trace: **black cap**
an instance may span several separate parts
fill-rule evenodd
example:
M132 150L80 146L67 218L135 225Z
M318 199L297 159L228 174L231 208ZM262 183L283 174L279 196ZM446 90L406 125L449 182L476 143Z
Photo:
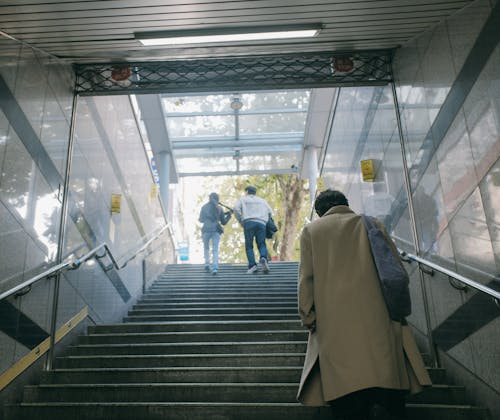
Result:
M254 186L247 186L245 189L245 191L249 194L254 194L252 195L256 194L257 188Z

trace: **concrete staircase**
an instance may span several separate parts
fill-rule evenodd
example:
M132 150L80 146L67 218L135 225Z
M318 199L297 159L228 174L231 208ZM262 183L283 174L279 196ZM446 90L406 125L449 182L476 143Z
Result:
M41 384L25 387L23 403L5 407L7 420L38 419L88 419L151 420L156 419L223 420L279 420L331 419L329 408L312 408L299 405L295 398L308 336L298 321L296 298L297 263L271 263L271 273L247 275L243 265L222 265L217 276L205 273L201 265L171 265L132 309L122 324L93 326L67 354L56 361L56 370L43 375ZM408 400L409 420L484 420L489 419L487 410L468 405L464 387L448 384L444 370L428 368L435 386Z

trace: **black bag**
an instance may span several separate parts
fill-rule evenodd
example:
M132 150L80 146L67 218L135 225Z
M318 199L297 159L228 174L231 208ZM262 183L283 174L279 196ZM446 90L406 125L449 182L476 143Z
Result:
M377 270L380 282L382 293L391 319L400 322L407 316L411 314L411 302L409 290L409 277L399 258L391 247L383 231L379 228L371 217L362 214L363 221L366 228L370 244L372 254Z
M278 229L272 217L270 215L269 218L266 224L266 237L267 239L271 239L278 230Z
M224 229L220 223L217 223L216 226L216 231L221 234L223 234L224 230Z

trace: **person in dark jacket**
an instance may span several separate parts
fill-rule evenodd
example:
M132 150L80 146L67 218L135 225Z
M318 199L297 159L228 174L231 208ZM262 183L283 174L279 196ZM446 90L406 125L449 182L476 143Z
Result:
M202 237L204 248L205 271L209 272L211 271L213 275L216 275L218 270L218 258L220 237L223 232L222 225L226 225L230 219L232 214L231 210L224 212L219 204L219 197L217 193L213 192L209 196L209 202L203 205L200 212L199 221L203 224L202 229ZM212 264L210 264L210 242L212 242Z

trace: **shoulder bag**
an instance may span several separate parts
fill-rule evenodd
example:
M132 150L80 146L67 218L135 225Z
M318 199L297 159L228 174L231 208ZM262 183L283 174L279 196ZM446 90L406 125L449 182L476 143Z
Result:
M376 223L374 219L365 215L361 215L367 232L372 254L377 270L383 296L391 319L400 322L411 313L411 302L409 290L409 277L398 256L394 252L389 243L385 233Z

